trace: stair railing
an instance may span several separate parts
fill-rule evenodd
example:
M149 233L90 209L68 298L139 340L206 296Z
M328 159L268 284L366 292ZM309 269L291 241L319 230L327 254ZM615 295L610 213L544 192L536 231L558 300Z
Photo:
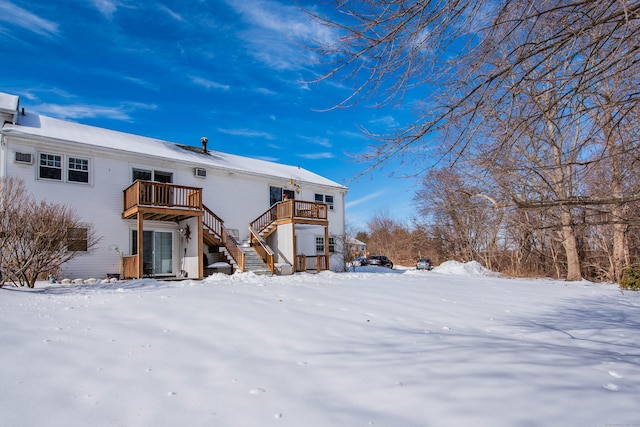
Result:
M228 252L235 262L238 267L239 271L245 271L245 256L244 252L240 249L239 245L235 238L229 233L226 227L222 226L221 230L222 232L222 241L224 245Z
M231 235L224 225L224 222L206 206L202 204L203 214L203 227L215 237L226 249L240 271L244 271L245 267L245 255L239 247L239 245L235 238Z
M208 208L204 205L202 206L203 212L203 224L206 229L217 239L221 242L224 242L223 235L223 229L224 225L223 221Z
M250 229L255 231L256 235L264 230L272 223L277 219L277 207L280 202L278 202L260 216L250 223Z
M252 227L249 227L250 239L251 245L257 253L265 263L270 270L272 274L275 274L275 267L274 256L273 252L262 237L260 237Z

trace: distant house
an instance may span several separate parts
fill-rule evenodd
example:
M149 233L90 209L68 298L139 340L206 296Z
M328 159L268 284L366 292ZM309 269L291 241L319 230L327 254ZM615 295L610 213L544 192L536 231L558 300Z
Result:
M336 240L345 237L344 199L348 188L305 169L225 153L210 149L205 138L195 147L75 123L38 115L21 109L19 97L0 92L0 177L19 177L36 199L72 206L92 233L101 239L98 245L64 265L60 274L65 277L103 277L114 272L128 278L155 277L181 277L200 278L227 265L236 271L274 272L344 269L340 254L332 253Z
M346 240L349 253L352 258L354 258L367 255L367 244L355 238L348 236Z

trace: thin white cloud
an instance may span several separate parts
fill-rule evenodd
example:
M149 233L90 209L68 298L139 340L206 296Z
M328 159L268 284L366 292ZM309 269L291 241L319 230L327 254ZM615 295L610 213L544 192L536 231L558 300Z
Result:
M295 83L298 84L299 88L302 90L310 91L311 90L307 81L299 80Z
M334 158L336 156L332 153L328 152L318 152L320 153L315 153L301 154L297 156L299 157L311 160L315 160L326 159Z
M255 88L255 92L265 95L271 96L277 94L277 92L271 90L266 88L261 87L256 89Z
M385 116L375 118L369 121L370 124L377 125L381 125L390 128L398 127L398 122L394 117L389 115L385 115Z
M270 140L276 139L275 137L267 132L253 130L244 128L238 129L232 129L218 128L218 131L224 134L235 136L239 136L253 138L264 138Z
M0 22L6 22L12 25L17 26L43 36L49 37L54 36L59 34L59 28L57 23L47 20L36 15L5 0L0 0Z
M84 105L80 104L72 105L42 104L34 107L34 109L40 113L56 117L62 119L75 119L94 118L98 117L126 121L132 120L128 113L119 107L110 107L91 105Z
M146 79L142 79L128 76L122 76L122 80L128 81L141 87L143 87L152 90L158 91L160 89L157 85Z
M91 2L96 9L104 16L110 20L119 7L123 6L122 2L111 0L91 0Z
M201 86L207 89L216 89L225 91L230 89L230 86L223 84L210 80L196 76L191 76L190 78L191 82L199 86Z
M152 104L136 102L126 102L128 103L124 104L122 108L126 109L127 111L138 110L157 110L158 108L157 104Z
M332 143L330 142L328 138L320 137L315 137L299 136L299 138L315 145L318 145L323 147L330 148L332 147Z
M369 194L368 195L352 201L346 202L345 205L346 208L351 208L359 205L382 196L385 194L385 190L382 190Z
M171 9L163 5L159 5L158 8L161 12L162 11L176 21L181 22L185 22L185 18L181 15L175 12Z
M315 57L313 52L304 47L309 44L318 42L327 43L335 39L334 31L314 21L306 13L296 6L285 5L271 0L227 0L227 4L240 15L249 25L240 35L248 46L251 54L257 59L271 68L278 70L295 70L303 68L305 64Z
M67 105L45 103L34 106L34 110L41 114L64 119L104 118L123 121L132 121L131 113L138 110L154 110L158 108L155 104L133 103L126 103L119 106L105 106L85 104L71 104Z

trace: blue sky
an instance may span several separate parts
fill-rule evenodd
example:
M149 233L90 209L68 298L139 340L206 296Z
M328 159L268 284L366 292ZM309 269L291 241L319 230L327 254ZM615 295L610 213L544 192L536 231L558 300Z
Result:
M0 91L21 96L21 106L36 113L106 128L187 144L199 145L200 137L207 136L212 149L304 167L349 187L347 199L347 222L357 230L362 229L373 215L381 212L403 221L412 217L415 181L386 176L392 170L403 174L411 171L396 170L396 164L358 178L367 165L353 159L371 144L360 131L360 125L373 130L387 130L398 125L402 111L365 107L324 111L349 93L348 82L332 80L317 84L309 84L321 71L314 63L314 52L303 47L313 40L329 41L336 37L335 33L311 21L292 0L168 0L158 1L136 0L0 0L0 42L3 60L0 69ZM316 7L316 2L302 2L305 6ZM329 15L332 10L319 10Z

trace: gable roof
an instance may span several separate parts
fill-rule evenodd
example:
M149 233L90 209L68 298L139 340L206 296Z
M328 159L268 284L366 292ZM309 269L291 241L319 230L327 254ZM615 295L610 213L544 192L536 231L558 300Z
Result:
M361 246L367 246L367 244L353 237L349 236L347 236L347 244Z
M2 128L2 133L11 136L54 139L58 141L76 143L80 145L143 155L163 159L169 159L199 167L219 169L240 172L256 176L274 177L332 187L346 191L346 187L303 168L210 150L205 153L198 149L186 149L182 146L172 142L85 125L31 113L24 115L18 115L18 124L5 124Z

